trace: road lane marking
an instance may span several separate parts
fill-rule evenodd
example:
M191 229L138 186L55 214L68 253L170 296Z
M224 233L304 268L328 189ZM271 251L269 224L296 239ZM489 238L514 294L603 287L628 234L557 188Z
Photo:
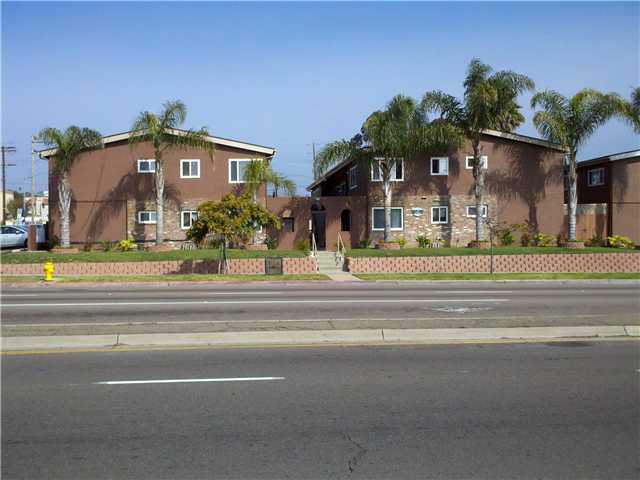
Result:
M204 292L208 295L280 295L284 294L284 292Z
M189 305L237 305L258 304L262 305L267 304L314 304L347 303L351 304L358 303L433 303L480 302L484 303L507 302L511 300L507 299L492 298L474 299L466 299L445 298L441 299L333 299L311 300L244 300L240 301L230 300L211 301L209 300L185 301L139 302L95 302L59 303L25 303L21 304L15 303L2 304L3 308L73 307L108 306L156 306Z
M196 383L219 382L234 382L257 381L267 381L284 380L286 377L231 377L229 378L212 378L190 379L169 379L147 380L110 381L94 382L95 385L122 385L145 384L160 384L183 383Z
M2 293L4 294L0 294L0 298L19 297L33 297L40 296L40 294L6 294Z

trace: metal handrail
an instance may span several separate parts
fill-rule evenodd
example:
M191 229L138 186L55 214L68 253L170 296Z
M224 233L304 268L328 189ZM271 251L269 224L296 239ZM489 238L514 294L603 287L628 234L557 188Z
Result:
M311 254L312 257L317 257L317 251L318 253L317 246L315 236L312 230L311 237L312 241L311 242L312 249Z
M343 241L339 232L338 231L337 241L336 262L339 266L343 267L346 256L346 247Z

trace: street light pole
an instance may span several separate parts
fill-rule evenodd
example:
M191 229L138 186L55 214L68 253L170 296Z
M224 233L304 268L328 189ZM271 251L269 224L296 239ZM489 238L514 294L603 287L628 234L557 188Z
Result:
M7 209L6 208L6 166L15 166L15 164L11 164L7 165L5 159L5 153L12 153L16 151L15 147L11 146L7 146L1 145L2 159L2 225L6 224Z
M31 161L31 168L32 172L31 181L31 224L35 224L35 214L36 206L35 191L36 187L35 176L35 158L36 152L35 150L36 136L32 134L31 143L31 152L32 156Z

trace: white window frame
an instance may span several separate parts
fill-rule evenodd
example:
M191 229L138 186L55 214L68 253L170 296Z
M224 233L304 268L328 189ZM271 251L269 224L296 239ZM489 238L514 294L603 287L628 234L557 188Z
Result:
M404 159L399 159L394 163L392 171L392 177L389 181L396 182L404 181L404 175L405 171L404 164ZM379 166L379 163L382 159L382 157L376 157L371 165L371 182L382 182L382 178L381 175L378 179L374 178L374 173L376 164L375 161ZM396 169L396 165L399 161L401 164L402 178L395 178ZM378 168L379 172L381 170Z
M149 214L154 213L152 214L157 215L156 211L148 210L142 210L137 212L137 223L140 224L156 224L157 222L157 218L156 216L156 220L152 220L144 221L141 218L142 214L146 214L145 213Z
M430 162L430 175L435 176L448 176L449 168L449 158L447 157L431 157ZM433 168L434 160L438 160L439 164L439 167L442 167L444 161L445 168L444 169L444 173L442 173L442 168L440 168L441 173L435 173L433 172Z
M239 162L250 162L253 160L263 160L260 158L253 159L247 158L230 158L228 162L228 177L229 183L234 184L241 184L246 183L242 178L240 174ZM231 175L233 162L238 162L237 172L237 180L233 181Z
M473 205L467 205L465 208L465 213L467 217L472 218L476 218L476 214L471 214L469 213L471 208L475 208L477 206ZM485 204L481 206L482 213L482 217L487 217L488 213L488 206L489 205Z
M384 231L384 226L381 228L375 228L374 222L375 216L375 211L380 210L384 211L384 207L372 207L371 220L371 231ZM404 231L404 207L391 207L391 210L395 210L399 209L401 212L401 227L390 228L391 231Z
M600 186L605 184L605 180L604 177L605 173L603 167L598 167L600 168L589 169L587 172L587 185L590 187ZM592 176L591 174L595 172L599 172L599 179L601 179L597 183L592 181Z
M449 222L449 206L447 205L440 205L438 206L432 206L430 210L431 214L431 224L448 224ZM433 218L433 213L435 209L441 209L444 208L446 212L446 221L434 221ZM437 216L440 217L440 215Z
M193 223L197 218L197 210L189 209L184 209L180 211L180 221L181 229L183 230L187 230L192 226L186 226L184 222L184 214L188 213L191 214L190 219L191 223L193 224ZM195 219L193 216L195 213Z
M200 178L200 159L181 159L180 162L180 178L188 179L191 178ZM193 176L192 171L192 165L193 161L197 163L198 174ZM183 170L183 165L188 162L189 168L189 175L184 175Z
M137 162L137 173L146 174L151 174L155 173L156 169L156 160L154 159L138 159ZM141 170L140 166L142 162L147 162L149 165L152 161L153 163L153 170Z
M355 166L350 167L348 171L348 189L351 190L357 188L357 165L353 165Z
M472 170L474 166L470 165L469 160L473 159L475 157L472 155L467 155L465 158L465 168L468 170ZM488 170L488 156L486 155L481 155L480 157L484 164L484 169Z

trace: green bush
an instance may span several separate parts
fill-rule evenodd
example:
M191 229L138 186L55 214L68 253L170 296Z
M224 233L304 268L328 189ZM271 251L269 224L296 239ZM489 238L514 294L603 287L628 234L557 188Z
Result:
M277 239L273 237L269 236L265 238L265 245L266 243L268 249L271 250L275 250L277 246Z
M364 249L369 248L370 248L372 242L371 239L367 238L359 241L359 247Z
M131 240L122 240L116 245L115 249L119 251L125 252L126 251L132 251L137 249L137 245L135 241Z
M115 242L105 240L100 242L102 250L102 251L107 252L113 250L115 243Z
M600 237L594 234L591 238L584 242L586 246L595 247L602 247L606 246L606 242Z
M513 230L514 230L513 226L507 226L509 225L496 229L496 235L499 241L501 246L511 246L514 242Z
M309 239L304 238L306 239L300 239L295 242L295 248L296 250L308 252L310 249L310 244Z
M608 243L610 247L617 248L634 248L634 244L632 240L628 237L624 236L615 235L608 237Z
M535 245L539 247L550 247L556 245L556 237L552 235L545 234L541 232L536 234L533 238Z
M429 248L431 244L431 240L424 235L420 235L415 238L420 248Z
M404 248L406 244L406 240L404 236L400 236L397 241L398 245L399 243L400 248Z

